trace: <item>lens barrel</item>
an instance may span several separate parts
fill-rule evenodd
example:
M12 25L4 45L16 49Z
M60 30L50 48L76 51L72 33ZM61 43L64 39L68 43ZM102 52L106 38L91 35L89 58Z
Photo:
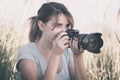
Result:
M103 45L103 41L101 37L103 35L101 33L97 33L83 34L79 34L79 30L69 29L66 31L69 37L73 39L74 37L78 38L78 47L80 50L80 44L81 46L82 44L84 49L90 51L88 52L96 53L94 54L100 53L100 49Z

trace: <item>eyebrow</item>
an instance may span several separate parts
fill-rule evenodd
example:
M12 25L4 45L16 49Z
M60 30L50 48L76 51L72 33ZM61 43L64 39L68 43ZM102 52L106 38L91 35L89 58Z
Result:
M55 26L62 25L62 23L57 23L57 22L53 24Z
M62 23L54 23L53 25L55 26L62 25ZM69 23L65 25L67 26L71 25L69 24Z

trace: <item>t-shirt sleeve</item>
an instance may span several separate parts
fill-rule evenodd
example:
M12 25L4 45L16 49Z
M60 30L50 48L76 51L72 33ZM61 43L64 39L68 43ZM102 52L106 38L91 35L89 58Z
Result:
M22 46L19 48L17 57L16 66L17 70L19 70L18 67L19 62L23 59L29 59L35 62L35 59L32 51L31 51L30 47L29 47L25 45L23 46Z
M65 50L65 55L67 63L70 64L72 61L73 63L73 53L71 49L69 48Z

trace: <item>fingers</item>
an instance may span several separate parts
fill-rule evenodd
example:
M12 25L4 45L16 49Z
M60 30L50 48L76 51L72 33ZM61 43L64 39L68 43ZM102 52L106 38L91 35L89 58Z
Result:
M71 47L71 48L76 49L78 48L78 40L79 39L75 38L71 40L71 45L70 43Z
M60 33L59 33L57 37L61 43L63 43L65 45L70 43L69 38L70 37L68 37L66 32L62 32Z
M70 44L71 42L70 46L74 54L79 54L83 53L84 50L83 45L80 45L80 49L78 49L78 44L79 46L78 41L78 40L79 39L75 38L72 40L71 40Z
M77 38L73 38L75 39L71 40L71 44L70 45L73 51L79 50L78 49L78 39Z
M54 42L56 43L59 48L64 49L68 47L69 47L69 42L70 44L69 38L70 37L68 37L66 32L60 32L57 36Z
M81 45L80 44L80 49L78 49L78 44L79 46L78 42L78 38L74 38L70 40L69 41L69 37L68 37L66 32L60 32L57 36L56 38L56 42L57 46L63 50L66 48L71 47L72 50L74 54L81 54L84 50L83 46Z
M63 46L66 48L70 47L69 46L70 40L69 42L69 37L67 36L65 36L61 38L61 43L63 43Z
M79 49L80 53L81 53L85 52L84 51L83 45L80 45L80 51Z
M57 38L60 39L64 37L65 36L67 36L68 37L66 32L60 32L59 34L58 32Z

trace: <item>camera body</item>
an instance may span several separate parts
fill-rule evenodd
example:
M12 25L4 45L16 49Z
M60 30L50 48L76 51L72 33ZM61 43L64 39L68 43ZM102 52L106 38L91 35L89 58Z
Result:
M100 53L100 49L103 45L103 41L101 37L103 35L101 33L97 33L83 34L79 34L79 31L74 29L69 29L66 31L68 35L72 40L74 37L78 38L78 47L80 50L80 44L81 46L82 44L84 49L90 51L88 52L96 53L94 54Z

